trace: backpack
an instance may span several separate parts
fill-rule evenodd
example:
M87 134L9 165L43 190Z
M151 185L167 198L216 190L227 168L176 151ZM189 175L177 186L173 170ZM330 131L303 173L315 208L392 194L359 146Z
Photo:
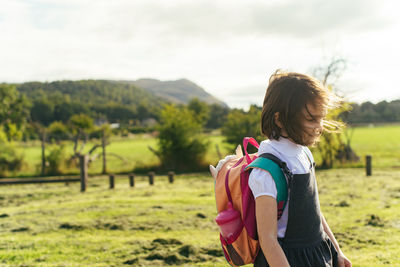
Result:
M217 172L213 166L210 166L210 170L215 178L215 196L218 215L216 219L218 225L218 218L222 215L237 213L237 223L229 236L223 236L223 226L219 225L221 227L220 240L224 255L229 264L233 266L238 266L253 263L260 249L257 233L255 210L255 201L251 190L248 185L249 176L251 169L256 168L268 171L274 179L278 192L277 197L278 219L281 217L288 198L288 185L292 176L285 163L281 161L272 154L263 154L259 156L247 153L247 148L248 142L259 149L257 141L253 138L245 137L243 141L244 155L239 145L236 151L236 155L226 157L222 166L216 166L221 169ZM225 221L233 220L235 216L227 219L225 215Z

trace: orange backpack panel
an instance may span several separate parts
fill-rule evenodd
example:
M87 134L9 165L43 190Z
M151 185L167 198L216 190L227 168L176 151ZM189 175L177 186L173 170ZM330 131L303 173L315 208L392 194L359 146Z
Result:
M257 157L256 154L247 154L247 145L249 142L258 148L257 142L252 138L245 138L244 143L245 155L237 151L236 157L231 157L225 162L215 178L215 194L218 214L228 209L228 202L231 202L234 209L240 212L241 218L241 224L230 238L224 238L220 233L220 239L226 260L233 266L239 266L252 263L257 255L260 248L257 238L257 234L255 212L255 203L253 195L248 185L249 172L244 169Z

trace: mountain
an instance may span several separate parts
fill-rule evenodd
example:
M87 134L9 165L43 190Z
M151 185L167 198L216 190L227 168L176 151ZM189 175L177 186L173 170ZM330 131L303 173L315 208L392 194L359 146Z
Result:
M83 113L97 120L106 120L112 122L132 123L135 121L141 121L151 118L157 118L160 109L166 101L143 89L131 84L101 80L81 80L79 81L31 82L16 85L17 90L24 95L32 104L30 108L30 117L32 121L39 122L47 126L56 121L61 121L65 123L74 115Z
M126 105L137 105L146 102L153 103L157 105L161 102L165 102L164 100L147 91L132 84L122 83L113 81L99 80L83 80L73 81L68 80L64 81L44 82L29 82L17 85L17 90L24 94L31 100L36 100L46 98L53 102L62 101L65 99L72 102L86 105L91 104L101 104L112 103Z
M154 79L140 79L135 81L96 80L63 81L45 82L29 82L17 85L17 89L28 96L29 98L34 100L45 97L52 99L67 96L74 102L80 103L81 102L86 104L91 103L95 104L111 102L126 105L136 105L144 102L153 103L158 105L162 102L169 102L183 104L187 104L191 99L196 98L209 104L215 103L225 107L229 107L225 103L217 99L208 93L202 88L194 83L186 79L182 79L174 81L162 81Z
M120 81L130 84L132 84L140 88L142 88L155 95L169 102L184 104L187 104L192 98L197 98L201 101L205 102L209 104L218 104L225 107L229 107L225 103L217 99L213 96L206 92L203 88L192 82L186 79L182 79L173 81L162 81L155 79L140 79L135 81Z
M47 126L54 121L58 121L67 122L72 115L83 113L97 119L105 119L112 122L132 123L152 118L158 118L164 103L169 102L187 104L191 99L196 98L207 103L217 103L221 106L214 106L212 110L228 109L227 105L213 97L200 87L193 83L187 80L170 81L166 82L150 79L142 79L135 81L91 80L40 82L29 82L15 85L18 91L27 97L31 103L30 116L33 121L37 121Z

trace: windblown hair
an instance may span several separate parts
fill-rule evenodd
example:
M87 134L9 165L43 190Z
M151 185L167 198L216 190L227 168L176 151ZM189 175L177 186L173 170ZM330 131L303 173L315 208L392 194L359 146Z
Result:
M261 132L270 139L278 140L282 135L281 130L275 122L275 113L279 112L279 119L288 136L284 136L292 139L296 144L305 145L303 137L306 132L303 128L305 117L303 111L305 110L312 116L307 109L307 105L329 109L338 106L339 98L333 94L320 82L316 79L310 76L298 73L290 72L284 72L278 69L270 78L263 105L261 121ZM342 124L336 121L331 121L323 120L324 130L331 131L339 131Z

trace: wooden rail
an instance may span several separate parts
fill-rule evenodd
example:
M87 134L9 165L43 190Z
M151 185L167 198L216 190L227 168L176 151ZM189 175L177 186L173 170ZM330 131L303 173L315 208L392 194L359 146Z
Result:
M71 178L45 179L41 178L37 179L26 179L23 178L19 179L0 179L0 185L22 184L28 184L55 183L59 183L78 182L82 180L79 178Z
M81 177L71 177L65 178L67 177L57 178L45 178L41 177L32 179L33 178L12 178L0 179L0 185L25 184L32 184L55 183L63 183L76 182L80 182L81 186L81 192L85 192L87 188L88 176L87 172L84 169L80 176ZM114 189L116 184L115 182L118 176L113 174L109 174L109 188ZM155 172L148 172L149 185L154 185L156 175ZM129 184L130 187L135 187L135 174L131 173L132 174L128 174ZM167 176L170 184L174 183L174 178L175 172L168 172ZM81 162L87 160L83 158Z

